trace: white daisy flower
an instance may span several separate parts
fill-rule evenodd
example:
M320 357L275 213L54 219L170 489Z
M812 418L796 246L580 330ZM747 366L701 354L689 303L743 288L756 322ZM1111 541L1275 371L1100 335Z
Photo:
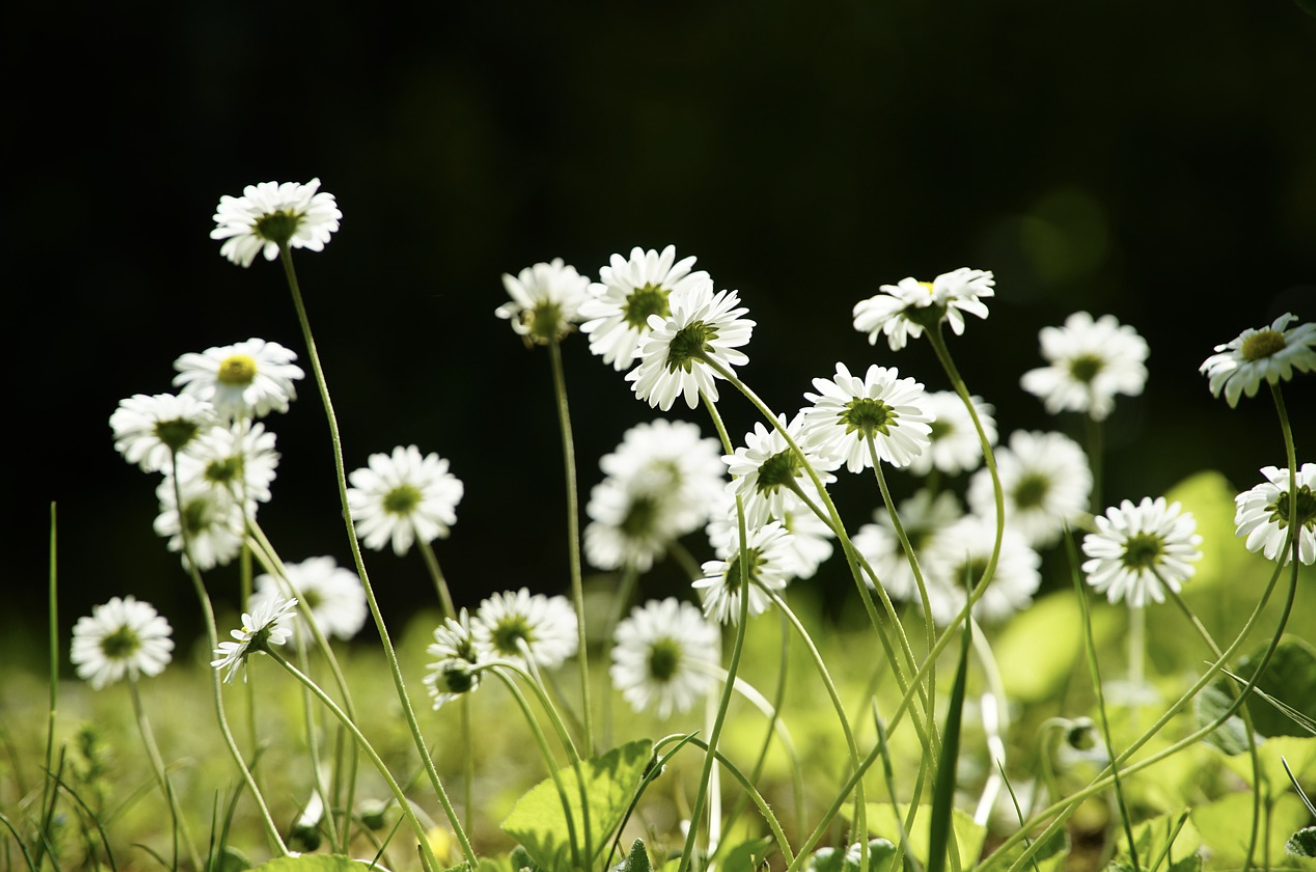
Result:
M927 476L934 468L948 475L969 472L981 466L983 455L978 432L968 411L960 397L953 391L926 392L920 402L920 407L930 417L929 446L911 460L907 470L916 475ZM971 396L971 401L990 445L995 445L997 437L993 406L977 396Z
M705 619L698 608L689 603L667 598L634 608L628 618L619 623L616 629L610 674L613 683L634 710L640 713L654 707L659 718L666 718L674 712L686 713L714 682L707 669L700 669L698 664L715 665L718 661L720 634L718 628Z
M610 265L600 269L600 281L589 286L590 297L580 306L581 331L589 335L591 352L619 371L632 365L637 360L639 343L651 330L648 320L652 314L665 320L671 313L669 298L699 284L712 284L707 271L691 271L696 258L692 256L676 261L675 246L669 245L661 252L633 247L628 260L615 253L610 257Z
M474 638L471 621L467 610L463 607L456 618L447 617L443 624L434 630L434 642L428 646L427 653L437 661L428 664L428 671L423 680L433 701L433 706L436 710L461 694L473 692L479 688L481 677L477 668L484 660Z
M886 508L881 506L873 512L874 523L864 524L851 539L855 547L873 569L884 589L892 599L914 599L919 597L915 575ZM898 511L901 523L920 563L924 549L934 535L963 517L963 512L955 495L949 491L934 492L923 488L899 504Z
M786 558L786 568L791 577L802 580L812 578L823 562L830 558L835 550L831 540L835 538L835 531L793 493L788 493L782 506L782 514L776 518L791 535Z
M179 456L177 475L185 490L191 490L195 487L210 487L245 505L247 511L254 514L256 502L269 502L272 496L270 487L275 477L280 455L275 450L276 435L272 432L267 432L262 423L239 420L226 427L214 427L200 437L193 452Z
M276 596L251 602L251 611L243 614L241 629L230 631L234 641L220 642L214 652L216 658L210 662L213 669L228 671L223 680L230 683L240 667L244 667L249 654L267 651L272 646L283 646L292 633L291 618L297 602L295 598L287 599ZM243 668L244 683L247 675Z
M391 455L380 453L370 455L367 467L353 471L349 477L348 504L358 532L367 547L381 551L390 541L397 556L405 555L416 539L426 542L447 537L456 519L455 509L464 494L463 483L448 471L449 461L434 453L423 456L415 445L395 447Z
M697 424L659 419L637 425L627 430L616 450L600 459L600 468L609 477L624 484L631 493L663 498L664 508L682 535L698 528L708 517L711 502L723 490L725 483L720 441L713 437L703 437Z
M838 362L834 379L814 378L813 383L819 394L805 393L805 398L814 404L802 411L803 421L800 434L803 446L822 455L843 459L851 473L871 468L874 462L867 443L869 437L873 438L878 458L896 466L906 466L929 445L932 417L922 407L924 387L912 378L899 378L898 369L870 365L863 379L852 375L844 364Z
M477 648L487 657L518 662L530 661L539 668L555 668L578 651L578 628L576 615L566 598L559 596L549 597L539 594L531 595L525 587L518 591L495 594L481 602L472 629Z
M115 448L128 462L136 464L145 472L170 471L172 454L194 450L200 436L218 423L213 405L191 396L183 395L159 394L152 396L138 394L121 402L108 421L114 432Z
M656 314L649 317L650 335L640 344L640 364L626 375L638 397L666 412L679 394L691 410L697 406L701 391L711 402L719 399L714 379L724 377L711 369L705 361L712 361L729 371L748 362L748 356L737 349L749 342L755 322L741 317L749 310L739 306L738 292L726 290L713 294L711 282L693 285L686 293L668 298L672 313L665 319Z
M202 353L185 353L173 364L178 373L172 383L186 394L213 403L219 416L231 419L262 417L271 411L286 412L290 402L296 398L294 381L304 377L302 369L293 363L296 353L276 343L254 338L234 345L210 348Z
M962 335L964 328L964 311L985 319L989 311L981 299L994 297L994 277L990 271L960 268L951 272L937 276L933 282L920 282L911 277L903 279L896 285L882 285L878 294L857 304L853 311L855 330L868 334L870 344L875 344L879 333L886 334L891 350L897 351L903 348L909 337L918 338L922 332L946 320L956 335Z
M1153 500L1145 497L1136 506L1129 500L1122 501L1119 507L1109 507L1104 516L1094 517L1098 532L1087 534L1082 543L1083 552L1089 559L1081 567L1090 585L1098 592L1104 592L1111 604L1126 599L1130 607L1141 608L1151 602L1162 603L1165 599L1164 585L1176 594L1196 570L1191 564L1202 557L1197 547L1202 541L1191 512L1181 512L1181 503L1167 504L1164 496Z
M1022 533L1029 545L1039 548L1049 546L1058 540L1066 524L1074 526L1087 510L1093 482L1086 454L1078 444L1064 434L1017 431L1011 435L1008 447L999 448L995 453L997 469L1004 494L1006 524ZM969 483L967 499L973 513L989 519L996 517L991 477L985 468L973 475Z
M1267 481L1236 496L1236 537L1246 537L1247 550L1261 553L1269 560L1279 559L1286 564L1292 555L1292 543L1281 557L1279 551L1284 548L1290 516L1293 510L1290 489L1290 469L1267 466L1260 471ZM1296 476L1297 495L1296 504L1300 563L1309 565L1316 561L1316 463L1303 463Z
M518 275L504 274L502 280L511 300L494 310L497 317L509 320L514 331L523 338L527 345L544 344L559 340L569 333L579 319L579 308L588 296L589 280L579 274L573 266L566 265L561 258L522 269Z
M149 604L128 596L123 598L115 597L105 604L94 607L91 616L82 616L74 626L70 658L80 679L87 680L96 691L129 675L134 681L138 675L154 676L160 674L169 663L174 646L169 623Z
M269 573L256 576L253 604L257 598L279 598L289 589L310 610L317 624L326 636L349 640L362 630L368 612L364 588L357 573L339 566L331 556L321 556L285 565L286 586ZM299 612L292 615L292 626L299 631L302 618ZM302 640L302 632L296 632L294 641Z
M747 535L747 561L749 581L748 613L752 617L764 613L772 602L765 590L780 591L786 587L790 579L792 537L778 521L750 528ZM719 559L705 562L701 567L705 577L694 582L692 586L701 594L704 616L721 624L737 623L740 611L741 582L739 535L734 535L725 549L719 551Z
M976 585L984 573L994 545L995 523L973 515L967 515L932 536L920 557L934 622L943 626L948 625L965 605L969 585ZM1028 606L1040 583L1040 557L1019 532L1006 528L996 568L982 596L974 606L973 616L981 621L999 621Z
M794 487L800 487L816 503L820 497L807 473L805 463L811 465L823 483L836 481L829 471L839 464L830 454L810 450L802 444L804 418L798 414L788 425L783 414L777 420L805 452L804 457L791 448L780 431L761 422L756 423L752 432L746 434L744 445L722 459L733 479L726 487L728 493L740 495L744 502L747 524L758 527L773 518L780 520L785 512L785 499Z
M245 523L241 507L232 497L207 486L192 484L180 488L182 500L181 513L178 506L172 477L167 476L157 488L156 494L160 504L160 511L153 524L157 536L168 537L167 550L182 553L186 543L197 569L203 571L228 563L240 553L244 537Z
M1130 325L1121 325L1113 315L1105 315L1095 321L1087 311L1070 314L1063 327L1045 327L1039 333L1042 356L1050 362L1048 366L1031 370L1022 376L1021 385L1027 391L1043 399L1047 411L1053 415L1066 410L1085 412L1094 420L1102 421L1113 411L1115 394L1141 395L1147 379L1146 360L1150 352L1146 341Z
M1209 386L1213 396L1219 397L1222 389L1230 406L1236 407L1240 395L1255 396L1263 379L1272 384L1291 379L1294 370L1305 372L1316 370L1316 323L1305 323L1291 329L1286 328L1296 317L1289 312L1275 319L1269 328L1247 329L1232 341L1215 347L1216 352L1205 360L1199 370L1209 377Z
M663 555L671 543L682 534L675 508L676 501L666 494L626 484L618 479L608 478L593 488L585 511L591 521L584 530L584 544L586 557L593 566L603 570L631 567L641 572L649 571L656 559Z
M320 183L318 177L305 184L267 182L245 187L242 197L222 196L214 219L217 225L210 235L214 240L225 240L219 253L234 263L248 268L259 252L268 260L276 259L281 244L319 252L338 229L342 215L332 194L318 191Z

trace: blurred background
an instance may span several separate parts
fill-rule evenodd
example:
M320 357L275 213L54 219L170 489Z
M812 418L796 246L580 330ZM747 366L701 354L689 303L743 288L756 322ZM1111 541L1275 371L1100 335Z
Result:
M342 428L349 469L401 443L442 454L467 487L452 538L435 544L460 605L505 588L567 589L563 480L547 353L527 350L492 310L506 299L499 276L559 256L594 278L612 253L671 244L740 295L758 325L742 375L773 406L792 413L815 377L880 362L939 389L947 384L924 342L895 354L852 330L850 309L884 284L970 266L995 271L998 297L951 347L974 392L996 405L999 431L1055 428L1081 437L1081 418L1052 418L1017 386L1020 374L1041 364L1036 332L1081 308L1134 326L1151 344L1150 381L1142 398L1121 398L1106 426L1106 502L1159 494L1198 469L1219 469L1240 491L1260 481L1259 466L1285 464L1272 404L1264 395L1233 408L1211 397L1197 368L1214 347L1287 311L1316 321L1316 19L1289 0L1146 3L1133 0L798 2L299 4L232 1L121 6L22 4L5 13L8 290L11 388L9 454L18 492L5 501L9 542L0 652L7 663L42 663L51 502L58 503L61 632L98 602L130 593L154 603L185 636L200 631L195 599L176 558L152 532L155 481L115 455L107 419L122 397L168 391L178 355L259 336L304 351L281 269L261 260L245 271L222 259L209 235L217 199L256 182L321 180L345 215L325 252L298 254L297 265ZM323 411L309 381L289 413L268 418L284 458L262 523L289 561L327 553L348 564ZM584 504L603 455L631 424L657 416L575 336L564 345ZM367 555L385 616L404 617L434 601L421 559ZM1316 436L1316 375L1286 389L1302 462ZM837 490L856 528L878 503L871 479L852 479ZM755 420L747 404L728 394L721 408L737 440ZM852 585L838 562L812 583L843 595ZM236 602L233 568L210 576L216 599ZM712 431L704 412L677 405L670 414Z

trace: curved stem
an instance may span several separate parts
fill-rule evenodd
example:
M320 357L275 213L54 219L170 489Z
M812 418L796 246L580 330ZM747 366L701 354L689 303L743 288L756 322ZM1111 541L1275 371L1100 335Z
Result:
M429 542L418 537L416 541L426 564L427 569L435 585L436 590L442 609L442 617L449 617L456 618L457 614L449 588L432 547Z
M181 832L183 842L193 869L201 870L203 866L179 804L177 796L168 777L164 763L143 708L136 674L129 674L129 688L134 712L152 768L159 786L167 802L176 832Z

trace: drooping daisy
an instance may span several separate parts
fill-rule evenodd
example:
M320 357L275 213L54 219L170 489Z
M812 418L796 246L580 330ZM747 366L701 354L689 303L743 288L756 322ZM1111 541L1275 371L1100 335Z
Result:
M248 656L253 653L266 652L272 646L283 646L292 633L291 624L292 613L297 603L296 599L275 596L251 602L251 611L242 615L242 629L230 631L234 641L220 642L214 652L216 658L210 662L213 669L228 671L223 680L230 683L240 667L245 667ZM247 677L243 668L244 683Z
M951 390L925 393L920 401L920 408L930 417L929 446L911 459L908 469L913 475L927 476L934 468L948 475L971 471L979 467L983 459L981 443L978 432L961 398ZM997 437L993 406L977 396L971 396L971 401L990 445L995 445Z
M641 343L639 352L640 364L626 375L638 397L667 412L679 394L691 410L697 406L701 392L714 402L718 397L715 379L724 377L709 366L709 360L734 374L734 367L748 362L748 357L738 349L749 342L755 322L742 317L748 310L742 307L736 291L726 290L713 294L711 282L693 285L686 293L668 299L672 312L666 319L656 314L649 316L650 335Z
M286 587L270 574L258 575L255 580L255 598L277 598L289 590L311 611L316 623L326 636L347 640L355 636L363 627L368 612L364 588L357 573L339 566L331 556L321 556L285 565ZM293 629L300 629L301 615L295 612L291 618ZM294 634L294 640L302 640L302 632Z
M186 546L198 570L205 571L217 565L225 565L241 552L245 526L242 508L236 500L213 488L191 484L184 488L180 485L182 504L180 512L172 477L166 477L155 491L161 507L153 525L157 536L168 537L167 550L183 553Z
M700 670L699 664L714 665L717 661L720 634L716 626L706 620L698 608L689 603L669 598L661 601L651 601L632 610L631 615L617 626L610 670L612 682L635 711L642 712L655 707L658 718L667 718L672 712L687 712L714 682L707 670Z
M194 450L199 437L218 423L213 404L187 395L160 394L152 396L138 394L121 402L108 421L114 432L115 447L128 462L137 464L146 472L169 471L172 454Z
M772 604L765 590L782 591L790 580L791 536L780 523L774 521L765 525L749 528L746 547L749 584L748 612L751 617L761 614ZM701 594L704 616L720 624L735 623L739 620L742 583L741 579L739 538L738 533L719 554L719 559L705 562L701 567L705 577L695 581L692 586Z
M934 623L944 626L952 621L966 603L968 585L978 585L986 569L994 545L995 523L973 515L967 515L930 537L921 557ZM1028 606L1040 583L1040 557L1017 531L1006 528L996 568L981 598L975 604L972 615L980 621L999 621Z
M728 492L742 496L748 524L755 526L783 517L786 497L797 486L817 504L819 499L817 490L807 472L806 463L813 468L823 483L830 483L836 479L829 471L839 466L830 454L809 450L801 444L805 452L803 457L792 448L778 429L757 421L752 432L746 434L744 445L722 458L734 480L727 485ZM783 414L778 420L798 446L803 438L803 416L798 414L788 424Z
M996 463L1004 495L1006 525L1022 533L1031 546L1041 548L1057 542L1066 523L1072 526L1087 510L1093 482L1086 454L1078 444L1064 434L1017 431L1011 435L1008 446L996 450ZM985 518L994 518L995 512L991 477L984 468L973 475L969 483L967 499L973 513Z
M1266 481L1236 496L1236 536L1245 537L1248 550L1261 553L1269 560L1279 559L1286 564L1292 555L1292 544L1284 548L1291 514L1294 508L1290 487L1290 469L1268 466L1260 470ZM1309 565L1316 561L1316 463L1303 463L1296 474L1296 506L1300 563Z
M874 462L867 440L872 437L878 458L896 466L906 466L928 446L932 417L922 408L923 386L912 378L900 378L897 369L870 365L863 379L852 375L844 364L838 362L833 379L814 378L813 383L818 392L804 395L813 405L802 411L803 421L800 434L803 446L821 455L843 459L851 473L871 468Z
M914 599L919 597L915 575L886 508L880 507L873 512L874 522L863 525L852 538L854 546L876 572L879 581L892 599ZM899 504L898 515L916 557L921 562L924 549L934 535L963 517L963 512L955 495L949 491L934 492L923 488ZM872 579L865 577L866 581L871 585Z
M1205 360L1198 370L1209 377L1209 386L1213 396L1219 397L1222 389L1230 406L1236 407L1240 395L1255 396L1263 379L1272 384L1291 379L1294 370L1305 372L1316 370L1316 323L1305 323L1288 330L1288 325L1297 318L1293 314L1287 313L1276 318L1268 328L1246 329L1232 341L1215 347L1216 352Z
M567 600L560 596L531 595L527 588L514 592L497 593L482 601L472 628L473 636L480 651L488 657L519 662L530 661L539 668L555 668L577 652L579 639L576 614Z
M461 481L448 472L449 462L435 453L422 456L418 448L412 445L395 447L391 455L380 453L370 455L367 467L353 471L349 477L348 504L358 532L367 547L381 551L390 541L397 556L405 555L416 539L426 542L447 537L456 519L455 508L463 496L464 488Z
M186 394L213 403L219 416L230 419L262 417L271 411L286 412L290 402L296 398L294 381L303 378L304 371L292 362L296 359L296 353L276 343L254 338L234 345L210 348L202 353L184 353L173 364L178 373L172 383Z
M589 281L560 258L522 269L516 277L505 273L502 280L511 300L495 310L496 317L508 320L516 333L522 337L528 346L535 344L544 345L559 340L569 333L579 319L579 308L588 296Z
M1181 512L1181 503L1167 504L1164 496L1154 500L1144 497L1136 506L1129 500L1122 501L1119 507L1109 507L1104 516L1094 517L1098 532L1086 534L1081 547L1089 559L1081 567L1089 583L1096 591L1106 593L1109 602L1116 603L1124 598L1132 608L1142 608L1150 602L1162 603L1165 599L1164 585L1176 594L1195 571L1192 564L1203 556L1197 547L1202 541L1191 512Z
M1043 399L1047 411L1053 415L1065 410L1085 412L1096 422L1105 419L1113 409L1115 394L1136 396L1142 393L1147 377L1145 362L1149 353L1147 342L1130 325L1121 325L1113 315L1105 315L1096 320L1085 310L1070 315L1062 327L1045 327L1039 333L1042 356L1049 362L1048 366L1031 370L1022 376L1021 385L1027 391Z
M321 252L333 232L337 232L342 215L332 194L317 191L321 182L316 178L306 184L266 182L245 187L241 197L222 196L214 219L217 225L210 235L214 240L225 240L219 253L234 263L248 268L259 252L271 261L278 256L281 245Z
M897 351L903 348L908 337L917 338L923 331L947 320L956 335L962 335L964 328L964 311L985 319L989 311L981 299L994 297L994 277L990 271L960 268L951 272L937 276L933 282L920 282L909 276L895 285L882 285L878 294L857 304L853 311L855 330L868 334L870 344L875 344L879 333L886 334L891 350Z
M179 457L177 474L185 489L191 491L194 486L214 488L235 501L245 505L247 511L254 514L256 502L268 502L271 498L270 487L276 475L279 455L275 448L276 438L273 432L266 431L262 423L242 420L225 427L213 427L199 438L194 451Z
M652 315L665 319L671 314L670 297L699 284L712 284L706 271L691 271L696 259L693 255L676 262L675 246L669 245L661 252L633 247L628 260L615 253L610 257L610 265L600 268L600 281L589 286L590 297L580 306L581 331L589 335L591 352L602 357L605 364L610 363L618 372L634 364L640 342L651 330L647 319Z
M135 680L138 675L154 676L160 674L169 663L174 646L169 623L149 604L129 596L113 598L105 604L94 607L91 616L82 616L74 626L70 658L80 678L89 682L94 690L98 690L127 676Z
M695 530L708 518L711 502L722 490L725 484L720 442L715 438L702 436L698 425L688 422L658 419L636 425L627 430L616 450L600 459L600 468L609 478L624 484L629 492L662 499L665 511L682 534Z
M437 661L428 664L428 670L423 680L433 701L433 706L436 710L446 703L465 693L473 692L479 688L481 676L476 667L484 661L475 640L468 611L463 607L456 618L445 618L444 623L434 630L434 642L428 646L427 653Z

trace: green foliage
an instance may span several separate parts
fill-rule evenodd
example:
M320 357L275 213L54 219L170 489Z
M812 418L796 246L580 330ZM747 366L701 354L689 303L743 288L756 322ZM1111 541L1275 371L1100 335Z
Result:
M641 839L636 839L633 843L629 853L623 862L619 872L652 872L652 866L645 845Z
M1285 850L1291 855L1308 858L1316 858L1316 827L1307 827L1295 833L1285 844Z
M1257 683L1257 688L1299 713L1316 713L1316 651L1309 642L1288 636L1281 642ZM1310 734L1299 722L1279 708L1258 699L1247 702L1257 732L1264 737L1301 735ZM1264 652L1259 650L1240 662L1236 672L1241 679L1246 681L1251 679Z
M970 815L957 808L952 810L950 821L957 849L957 860L960 868L967 869L975 866L986 835L986 829L975 822ZM899 843L901 826L908 816L909 806L903 803L899 807L886 803L867 803L865 807L870 835L879 836L895 843ZM908 833L907 853L925 865L932 854L932 845L930 836L931 808L925 805L920 807L913 826Z
M284 857L273 860L254 868L251 872L367 872L380 868L367 862L352 859L345 856L333 854L316 854L293 857Z
M1081 619L1073 591L1064 590L1040 598L1008 623L994 647L1007 695L1022 702L1036 702L1052 696L1072 675L1081 649L1081 635L1077 632L1056 632L1059 627L1077 628Z
M817 850L808 860L807 869L811 872L859 872L858 850L843 850L830 847L825 847ZM869 841L869 868L875 870L885 869L896 853L896 846L890 841L881 837Z
M1242 868L1246 858L1251 829L1253 796L1249 793L1233 793L1191 811L1191 818L1198 831L1206 835L1211 852L1211 867L1215 869L1229 869ZM1268 810L1269 820L1261 835L1262 841L1257 848L1257 858L1267 851L1273 857L1284 856L1286 836L1309 824L1308 812L1301 800L1290 792L1273 801Z
M772 837L765 837L742 842L728 852L722 866L723 872L757 872L774 850L774 843Z
M1067 833L1063 830L1058 830L1039 847L1027 868L1028 872L1060 872L1065 868L1065 864L1070 852L1070 841ZM1021 857L1028 844L1023 842L1008 849L994 853L985 859L981 868L985 872L990 869L994 872L1007 869Z

